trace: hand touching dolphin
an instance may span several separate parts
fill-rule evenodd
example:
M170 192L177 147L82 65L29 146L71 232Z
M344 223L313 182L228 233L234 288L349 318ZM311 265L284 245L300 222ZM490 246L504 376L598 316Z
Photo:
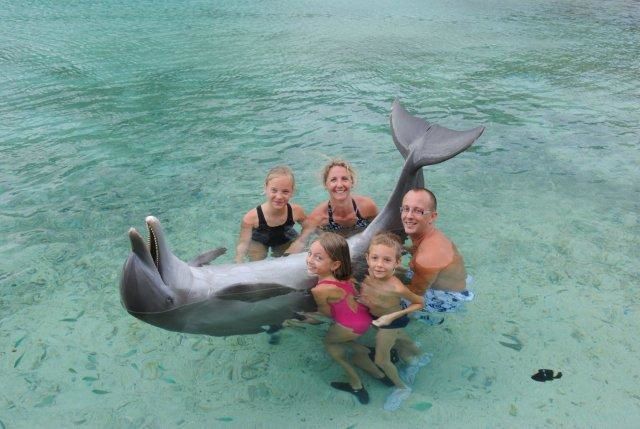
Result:
M136 229L129 229L132 251L124 264L120 284L121 303L130 314L148 323L167 330L221 336L264 332L265 325L278 325L298 312L315 310L315 305L309 291L317 281L306 273L305 254L297 254L286 257L238 264L204 265L224 252L221 248L205 253L188 264L175 256L171 251L159 220L150 215L146 220L149 236L148 246ZM423 185L422 167L446 161L468 148L483 132L484 128L480 127L465 131L454 131L410 115L396 99L393 105L390 121L393 139L405 162L394 190L385 206L366 230L348 240L357 277L365 273L364 255L370 240L377 232L387 230L402 232L399 209L405 191Z

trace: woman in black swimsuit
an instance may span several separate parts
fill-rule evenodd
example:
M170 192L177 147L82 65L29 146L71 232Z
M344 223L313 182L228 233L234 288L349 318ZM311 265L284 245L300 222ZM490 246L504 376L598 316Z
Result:
M371 198L352 194L351 191L355 184L356 177L353 168L345 161L336 159L327 164L323 171L323 183L329 195L329 200L318 205L307 218L303 225L302 232L296 241L287 249L286 253L294 253L303 251L309 236L318 229L337 233L347 238L364 230L378 213L377 206Z
M293 174L288 167L279 166L270 170L266 177L264 191L267 198L265 202L246 213L242 220L239 240L237 244L235 262L244 262L246 256L251 261L266 259L270 248L272 256L280 256L299 235L294 227L296 222L302 223L306 217L303 209L299 205L289 204L289 200L293 196L295 184Z

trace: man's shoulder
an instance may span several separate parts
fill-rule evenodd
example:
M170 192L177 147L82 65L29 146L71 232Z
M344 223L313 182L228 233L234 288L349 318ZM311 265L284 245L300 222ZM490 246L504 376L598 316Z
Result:
M439 242L431 242L431 244L419 249L414 256L414 263L419 267L430 270L438 270L447 266L453 259L456 253L453 249L450 241L443 241ZM422 246L425 243L421 243Z
M436 230L436 232L430 236L422 240L416 251L416 254L430 254L453 253L454 251L454 245L452 241L443 233L439 230Z

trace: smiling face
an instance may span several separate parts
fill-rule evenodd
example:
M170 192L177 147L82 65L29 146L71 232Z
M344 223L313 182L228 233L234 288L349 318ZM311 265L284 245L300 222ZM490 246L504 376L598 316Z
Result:
M433 227L433 223L437 216L433 203L428 193L424 191L419 191L411 190L404 196L401 209L401 218L405 232L410 236L420 236L426 233Z
M369 274L376 279L385 280L389 279L394 273L397 266L399 265L400 261L395 248L384 244L374 244L369 249L367 256L367 262L369 269Z
M331 276L336 269L340 266L340 262L332 260L328 253L318 241L314 241L310 247L306 260L308 273L312 275L316 275L321 278Z
M265 186L265 193L269 204L276 209L280 209L286 206L293 195L293 181L291 177L286 175L278 175L280 176L275 176L269 179Z
M344 166L332 166L329 170L326 176L325 187L329 193L330 198L337 200L343 200L349 197L351 189L354 183L353 178L349 171Z

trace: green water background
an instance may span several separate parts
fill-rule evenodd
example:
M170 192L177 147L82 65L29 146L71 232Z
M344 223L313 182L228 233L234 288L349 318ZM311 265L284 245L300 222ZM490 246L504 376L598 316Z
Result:
M0 413L0 427L387 427L515 427L636 427L640 422L640 365L637 360L640 195L639 112L640 9L636 1L434 1L157 1L107 2L0 1ZM175 254L186 259L214 246L234 247L241 214L261 201L261 184L269 167L286 162L295 170L299 189L294 200L309 210L326 197L318 178L327 157L341 156L355 164L361 179L357 190L384 205L403 163L391 140L387 118L395 96L414 114L456 130L486 125L484 136L468 151L446 163L425 170L426 182L439 195L439 226L457 242L475 279L477 298L465 313L432 330L412 325L410 332L435 355L400 414L380 410L387 391L366 379L373 401L365 408L327 386L342 375L321 349L322 329L284 332L281 346L269 346L263 336L214 338L165 332L131 318L119 304L118 277L130 246L125 232L131 225L142 230L144 217L152 213L162 221ZM539 368L563 370L563 379L539 384L528 378Z

